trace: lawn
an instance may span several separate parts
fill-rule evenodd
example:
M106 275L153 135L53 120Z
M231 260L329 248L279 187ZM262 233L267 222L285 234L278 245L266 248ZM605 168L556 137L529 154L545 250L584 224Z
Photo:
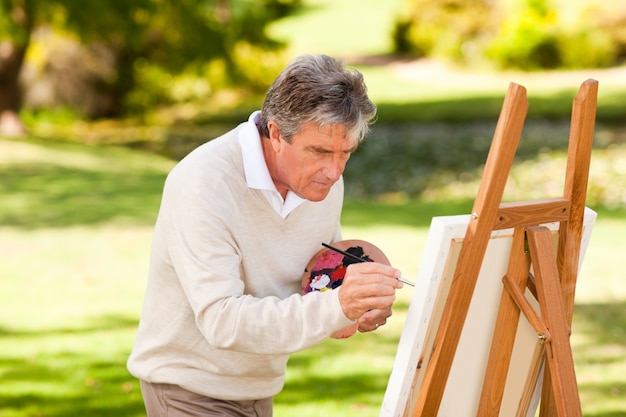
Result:
M0 207L0 365L0 417L89 415L94 416L143 416L143 408L137 382L126 372L125 361L131 347L143 297L152 224L156 215L162 182L173 162L162 157L121 148L34 141L1 141L0 188L4 203ZM626 324L623 312L626 307L626 286L614 260L623 255L626 221L614 215L604 219L600 215L579 281L572 340L585 416L611 417L626 414ZM286 388L276 399L276 416L377 416L413 289L406 287L401 292L395 312L388 325L373 334L357 335L349 340L331 340L294 356L289 364ZM416 277L431 215L466 213L471 202L444 201L428 203L410 201L403 204L348 201L344 213L345 236L369 240L380 246L409 279Z

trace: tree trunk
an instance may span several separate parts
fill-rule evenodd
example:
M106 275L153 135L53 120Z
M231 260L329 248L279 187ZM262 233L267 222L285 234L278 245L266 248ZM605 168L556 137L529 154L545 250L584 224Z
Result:
M19 136L24 134L25 130L19 119L18 112L20 108L21 104L22 93L19 84L19 77L26 50L26 47L19 47L13 44L6 42L0 47L0 89L0 134L7 136Z
M22 92L19 83L19 78L27 50L30 43L30 36L33 18L33 2L29 0L13 2L13 8L10 14L19 33L14 39L0 42L0 135L15 136L23 135L25 131L18 115L22 99Z

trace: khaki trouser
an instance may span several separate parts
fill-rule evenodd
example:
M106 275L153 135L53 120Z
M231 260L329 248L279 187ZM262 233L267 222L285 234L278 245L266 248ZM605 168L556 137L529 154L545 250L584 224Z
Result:
M206 397L186 390L176 385L151 383L140 381L141 389L148 417L272 417L273 397L259 400L239 401L218 400Z

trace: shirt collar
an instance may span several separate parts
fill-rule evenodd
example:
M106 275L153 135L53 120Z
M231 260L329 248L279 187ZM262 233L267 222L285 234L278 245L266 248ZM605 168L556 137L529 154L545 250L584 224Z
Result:
M260 122L261 111L255 111L250 116L247 122L245 122L239 132L238 138L242 151L244 170L247 184L249 188L268 191L275 193L282 199L272 180L264 158L258 126ZM306 200L289 191L288 192L281 210L285 216L299 205Z
M250 115L247 122L243 124L238 137L240 145L242 149L242 154L246 181L249 188L268 190L277 190L272 180L264 158L258 126L260 122L260 111L256 111Z

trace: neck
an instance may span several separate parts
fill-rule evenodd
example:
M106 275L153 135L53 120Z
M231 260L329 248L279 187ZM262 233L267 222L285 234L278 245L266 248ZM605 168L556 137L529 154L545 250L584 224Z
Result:
M276 162L275 153L270 144L270 139L261 135L261 142L264 159L273 183L283 199L284 201L287 195L288 189L276 181Z

